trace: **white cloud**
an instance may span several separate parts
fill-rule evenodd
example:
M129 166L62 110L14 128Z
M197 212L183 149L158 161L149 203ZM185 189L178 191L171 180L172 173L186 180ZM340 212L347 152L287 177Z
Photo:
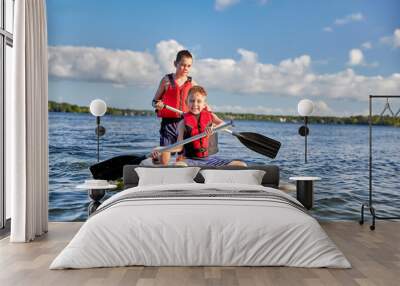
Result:
M325 96L331 98L344 98L362 100L367 100L367 95L372 94L388 94L395 93L400 87L400 73L396 73L389 76L385 77L379 75L375 76L366 76L358 75L351 69L347 69L347 70L332 74L318 75L312 85L310 85L306 91L311 95L316 96Z
M348 15L343 18L336 19L334 22L334 24L340 26L340 25L344 25L348 24L352 22L358 22L364 20L364 15L363 17L362 13L353 13Z
M211 109L216 112L223 112L242 113L263 114L291 114L295 115L296 109L294 108L289 108L285 109L279 108L273 108L262 106L251 107L247 107L236 105L225 105L221 106L211 105Z
M242 61L249 64L256 63L258 58L257 54L251 51L250 51L243 49L238 49L237 51L242 57Z
M363 52L359 49L353 49L349 51L349 59L348 64L353 66L360 65L364 63L364 57Z
M294 116L298 116L297 106L295 103L293 106L284 108L273 108L265 106L257 105L259 106L252 106L248 107L236 105L222 105L224 106L211 105L211 110L218 112L246 113L265 115L282 115L284 116L289 115ZM321 100L316 100L318 101L313 101L314 105L312 116L350 116L355 114L355 112L343 109L339 110L333 110L326 102ZM361 114L367 115L369 110L367 110ZM361 112L356 112L357 116Z
M239 59L225 58L209 58L195 59L191 74L199 84L203 85L209 90L217 90L228 93L257 94L301 97L308 96L330 98L348 98L366 100L368 94L388 94L398 92L400 88L400 73L394 74L384 77L379 75L375 76L368 76L358 75L351 69L328 74L317 74L312 71L313 61L309 55L304 55L294 58L284 59L279 64L264 63L260 62L256 53L243 49L238 49ZM161 77L166 73L175 71L172 65L176 52L184 46L173 40L159 42L156 46L155 53L124 50L113 50L101 48L63 46L49 47L49 74L51 78L85 81L108 82L120 87L131 85L138 85L156 88ZM354 56L350 61L355 64L363 62L363 56Z
M332 25L337 26L341 26L354 22L358 22L364 20L365 18L362 13L354 13L350 14L345 16L346 17L336 19ZM325 32L333 32L333 30L332 26L326 26L328 27L324 27L323 30Z
M49 75L56 78L78 80L84 81L109 82L118 85L130 84L143 85L153 84L161 77L160 66L156 61L153 55L147 52L139 52L127 50L112 50L94 47L57 46L59 47L49 47Z
M259 106L253 106L248 107L236 105L225 105L221 106L211 105L212 110L218 112L246 113L270 115L270 114L281 115L289 115L298 116L297 106L290 107L286 108L273 108L265 106L257 105ZM330 107L328 105L325 101L321 100L316 100L318 101L313 101L314 105L314 109L312 115L317 116L349 116L351 113L345 110L335 111Z
M397 28L393 33L393 35L391 36L386 36L381 38L380 40L383 44L387 44L392 46L394 48L400 48L400 28Z
M372 45L371 42L366 42L362 43L361 47L365 50L367 50L372 49Z
M371 63L366 61L363 52L359 49L353 49L349 51L349 59L347 64L351 66L362 66L372 68L379 66L379 62L376 61Z
M156 46L156 56L159 63L162 68L162 73L168 73L172 70L174 69L174 64L173 64L176 58L176 54L181 50L185 48L184 47L174 40L169 40L167 41L163 41L159 42Z
M334 111L329 107L327 103L321 100L319 100L314 102L314 108L313 115L324 116L333 115L334 113Z
M215 3L215 8L217 11L221 11L225 9L230 6L232 6L238 3L239 3L240 0L216 0Z

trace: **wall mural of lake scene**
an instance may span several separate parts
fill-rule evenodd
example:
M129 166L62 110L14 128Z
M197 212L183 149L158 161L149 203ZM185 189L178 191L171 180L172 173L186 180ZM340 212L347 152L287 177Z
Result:
M399 286L400 263L400 0L229 0L175 1L38 0L30 1L0 0L2 68L0 83L0 172L0 285L212 285L374 285Z
M361 203L368 199L368 125L332 124L311 124L308 142L308 163L304 165L304 138L297 133L301 123L287 123L259 121L236 120L235 129L265 134L284 142L276 159L271 160L246 148L236 139L228 134L219 135L220 155L225 158L240 159L252 164L278 164L281 168L282 180L288 182L290 176L309 174L321 177L321 181L315 183L315 207L311 212L321 220L354 220L359 218ZM49 117L50 133L49 137L50 187L50 199L49 212L50 220L59 221L85 220L87 216L87 209L90 199L85 191L76 189L77 185L91 177L88 167L97 162L97 144L95 132L95 118L89 114L81 114L57 112L50 112ZM374 126L374 178L375 201L384 215L394 214L400 202L400 183L397 177L400 171L397 143L400 139L400 129L392 126ZM104 116L102 124L108 130L101 139L100 156L104 159L123 154L136 153L145 153L158 144L158 131L159 121L153 116Z
M314 182L314 204L309 213L319 220L359 220L361 205L369 200L369 168L370 150L373 158L373 200L381 216L400 216L400 97L372 99L372 149L369 143L369 95L400 95L400 26L397 1L337 1L328 5L323 1L190 1L148 1L142 2L120 1L115 5L105 1L47 1L49 57L49 220L54 221L85 221L88 217L89 198L87 191L76 187L93 177L88 168L100 161L127 154L147 154L159 145L161 120L154 111L159 101L169 102L166 95L172 83L176 83L183 97L187 98L189 88L184 92L188 77L193 77L189 87L200 84L207 92L207 108L226 122L233 118L233 131L258 133L281 142L280 150L274 159L253 150L231 135L223 132L218 134L218 157L225 160L240 160L249 165L279 165L281 182L296 185L291 176L315 176L321 179ZM106 102L107 111L100 121L106 132L99 140L99 154L97 153L96 118L90 113L89 106L96 98ZM306 128L299 130L305 123L298 103L305 99L312 101ZM105 199L123 190L122 180L117 180L118 189L106 191ZM190 52L191 57L178 58L177 53L183 50ZM176 102L175 107L190 113L191 108ZM308 128L306 151L304 132ZM168 80L167 74L172 74L172 81Z

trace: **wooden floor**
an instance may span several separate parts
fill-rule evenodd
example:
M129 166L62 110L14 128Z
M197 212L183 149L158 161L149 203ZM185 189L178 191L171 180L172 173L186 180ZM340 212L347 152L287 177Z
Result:
M314 269L279 267L131 267L76 270L48 270L49 264L79 229L82 223L50 223L49 233L43 237L31 243L23 244L11 244L7 238L0 241L0 285L4 286L31 285L66 285L70 286L81 285L165 285L169 286L190 285L299 285L400 285L400 222L378 221L376 231L370 231L368 225L361 226L356 222L337 222L321 223L323 227L349 260L354 268L348 270L338 269Z

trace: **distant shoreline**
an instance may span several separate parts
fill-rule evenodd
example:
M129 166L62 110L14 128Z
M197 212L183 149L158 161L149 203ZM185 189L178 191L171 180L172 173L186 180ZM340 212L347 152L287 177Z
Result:
M276 115L266 115L246 113L216 112L215 113L223 119L242 120L247 120L264 121L286 123L284 122L293 123L303 123L304 118L300 116ZM342 117L324 116L309 116L309 123L330 124L341 124L364 125L368 125L368 116L357 115L359 116ZM85 113L89 113L89 108L86 106L80 106L68 103L61 103L53 101L48 101L48 111L51 112ZM155 116L155 112L152 110L145 110L123 109L108 107L106 115L131 116ZM377 116L373 116L373 125L383 125L400 127L400 117L395 118L391 117L382 117L375 115Z

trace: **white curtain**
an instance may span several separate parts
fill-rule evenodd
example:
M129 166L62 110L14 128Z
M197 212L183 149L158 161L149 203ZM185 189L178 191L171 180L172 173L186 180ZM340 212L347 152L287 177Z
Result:
M14 33L14 51L13 90L11 97L5 99L7 107L6 114L6 185L11 191L11 231L10 242L26 242L30 241L46 232L48 228L48 109L48 67L47 44L47 30L45 0L16 0L15 4Z

